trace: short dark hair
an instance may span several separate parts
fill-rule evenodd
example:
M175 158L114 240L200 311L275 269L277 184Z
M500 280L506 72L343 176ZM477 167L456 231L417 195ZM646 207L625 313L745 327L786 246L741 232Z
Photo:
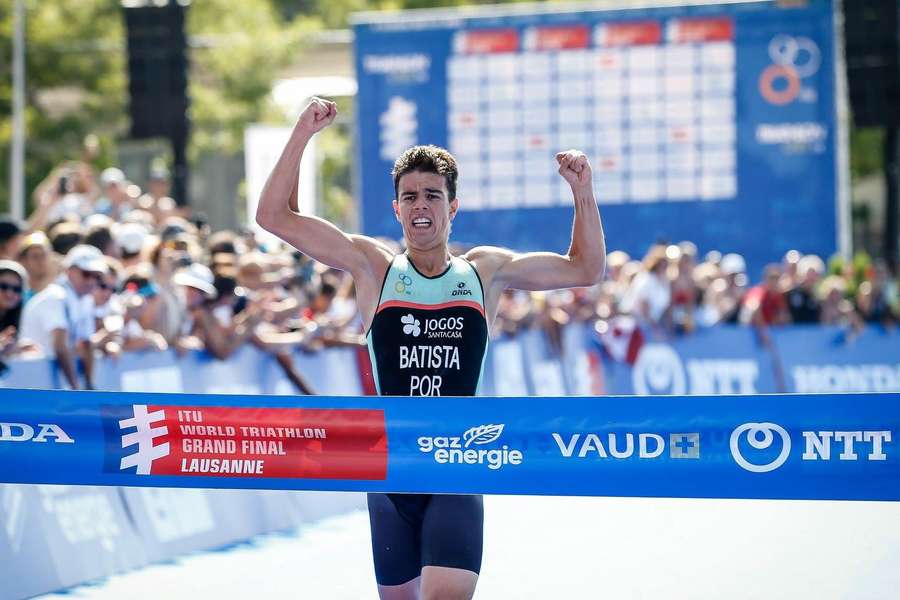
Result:
M19 220L6 216L0 216L0 245L4 244L16 236L23 234L25 229L23 225Z
M448 201L456 198L458 171L457 163L454 157L445 149L432 145L421 145L412 147L405 151L395 162L392 173L396 199L399 195L399 181L402 176L415 171L433 173L444 176L448 193Z
M83 242L88 245L94 246L102 252L106 251L108 247L113 241L112 233L110 227L103 225L97 225L88 230L88 231L84 237Z
M61 255L67 254L69 250L83 241L84 234L80 225L75 223L67 222L62 222L52 227L49 234L51 246L54 252Z

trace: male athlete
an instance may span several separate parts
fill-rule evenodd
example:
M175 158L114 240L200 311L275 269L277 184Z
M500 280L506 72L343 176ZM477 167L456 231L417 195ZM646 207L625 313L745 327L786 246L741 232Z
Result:
M355 280L358 306L365 324L376 385L381 395L426 396L476 395L491 326L503 289L543 290L592 285L601 279L605 263L605 243L598 208L593 196L591 168L585 155L575 150L556 154L560 175L570 184L574 197L575 213L571 244L566 255L547 252L521 254L494 247L478 246L459 258L448 253L448 237L460 203L456 196L457 165L448 151L432 146L411 147L396 162L392 173L395 188L394 213L401 226L407 251L399 255L374 238L347 234L319 217L298 214L298 173L302 152L312 136L335 120L336 104L315 97L301 114L289 140L262 193L256 217L261 226L309 256L332 267L349 271ZM483 526L482 496L454 495L368 494L368 500L376 577L381 600L472 599L481 565Z

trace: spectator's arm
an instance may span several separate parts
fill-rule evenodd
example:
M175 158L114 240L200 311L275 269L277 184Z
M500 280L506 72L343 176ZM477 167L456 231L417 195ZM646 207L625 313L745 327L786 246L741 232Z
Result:
M93 373L94 361L93 346L89 340L80 340L77 345L77 349L83 365L85 380L85 389L94 389Z
M167 349L168 345L164 337L160 334L154 331L144 330L140 335L124 338L122 349L127 352L145 350L157 350L162 351Z
M199 336L203 341L208 352L217 358L223 360L229 356L252 335L253 330L258 321L259 315L252 315L244 322L236 327L232 335L226 336L224 331L207 311L202 310L196 312L196 320Z
M267 312L270 313L273 322L279 322L285 319L296 315L297 311L300 307L300 304L298 300L294 298L287 298L281 301L269 303L266 308Z
M10 326L0 332L0 357L4 357L13 353L16 349L16 329L14 326Z
M51 333L57 363L72 389L79 389L79 383L78 381L71 349L68 344L68 330L61 328L56 328Z

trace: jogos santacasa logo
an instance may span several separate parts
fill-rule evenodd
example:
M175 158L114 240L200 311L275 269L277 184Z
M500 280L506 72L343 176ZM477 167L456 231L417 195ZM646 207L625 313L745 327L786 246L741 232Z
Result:
M520 450L512 449L507 444L489 449L477 447L496 443L502 435L505 424L487 424L473 427L467 430L460 436L422 436L417 439L419 450L423 453L432 455L435 462L442 464L450 464L485 465L492 470L497 470L506 465L521 465L523 460L523 454Z

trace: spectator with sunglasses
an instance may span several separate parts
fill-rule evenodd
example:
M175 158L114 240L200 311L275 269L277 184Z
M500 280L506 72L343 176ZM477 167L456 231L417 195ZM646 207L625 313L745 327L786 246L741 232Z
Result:
M93 355L90 341L95 331L93 292L100 278L110 271L100 251L93 246L79 245L69 251L63 262L64 272L57 280L35 296L24 307L21 322L21 338L33 342L47 358L55 358L71 389L79 389L80 385L75 366L75 355L79 356L82 361L86 389L93 389Z
M27 279L25 270L17 263L13 261L0 259L0 358L13 353L16 349L17 333L21 315L25 286Z

